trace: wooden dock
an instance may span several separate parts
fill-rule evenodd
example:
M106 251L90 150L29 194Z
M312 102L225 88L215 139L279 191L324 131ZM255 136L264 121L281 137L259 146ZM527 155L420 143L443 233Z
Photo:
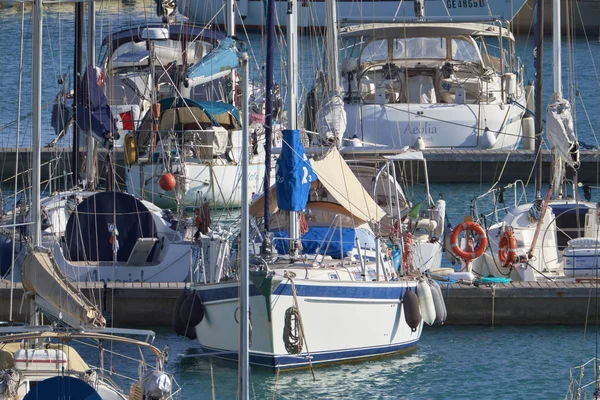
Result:
M508 284L496 284L492 286L479 286L456 284L441 286L448 310L447 325L489 325L558 324L585 324L589 307L589 316L596 316L596 304L595 300L597 287L595 283L520 282ZM171 326L172 317L176 302L185 286L183 282L173 283L108 282L105 286L102 282L80 284L83 294L101 304L103 309L112 313L114 327L144 327ZM10 283L3 280L0 284L0 320L8 320L10 296ZM20 313L23 292L21 284L17 283L14 288L13 301L13 311L15 321L24 321L25 315Z
M431 183L493 183L499 180L504 183L513 182L518 179L525 181L533 181L532 171L534 159L532 152L523 150L508 151L500 150L424 150L428 165L429 179ZM71 151L67 148L47 148L42 150L42 181L47 181L51 173L53 177L53 187L64 187L65 175L71 174ZM580 182L595 184L600 181L600 150L584 150L579 154L582 163L578 178ZM0 148L0 178L6 187L13 186L14 180L17 153L15 148ZM23 177L19 181L19 185L30 180L28 175L31 164L31 151L27 149L19 149L19 170ZM116 172L118 183L124 183L125 169L122 150L115 153ZM543 164L544 180L548 181L552 156L548 151L544 151L542 158ZM99 158L99 169L101 177L105 169L103 163L104 155L101 151ZM85 164L85 152L81 148L80 153L80 160Z

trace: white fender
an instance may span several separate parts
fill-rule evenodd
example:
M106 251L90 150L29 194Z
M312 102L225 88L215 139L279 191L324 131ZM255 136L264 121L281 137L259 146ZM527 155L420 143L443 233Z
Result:
M419 307L421 312L422 318L424 322L431 326L435 323L436 317L436 312L430 286L424 279L420 279L416 290L419 301Z
M435 325L443 325L447 317L447 311L444 300L442 292L440 286L434 281L430 281L429 283L431 290L436 314Z

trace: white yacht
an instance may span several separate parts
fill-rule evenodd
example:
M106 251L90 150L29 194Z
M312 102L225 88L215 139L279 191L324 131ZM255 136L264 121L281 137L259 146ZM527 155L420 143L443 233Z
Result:
M345 129L337 129L335 138L322 138L330 142L334 139L341 145L375 146L399 149L405 146L420 149L514 149L519 145L523 132L521 120L525 113L526 103L522 64L515 54L514 36L503 23L446 22L429 22L425 19L408 22L364 23L340 28L338 46L340 59L338 84L331 85L331 71L317 76L314 91L306 101L314 105L314 113L308 116L308 129L324 133L319 123L321 110L329 106L335 96L342 99L345 113Z

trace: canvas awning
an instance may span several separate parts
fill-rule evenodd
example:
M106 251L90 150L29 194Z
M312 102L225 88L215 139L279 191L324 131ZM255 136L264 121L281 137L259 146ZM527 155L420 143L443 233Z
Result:
M311 164L313 171L317 176L318 180L343 208L344 207L353 217L363 222L379 222L385 214L384 210L378 206L353 173L337 149L332 148L322 160L311 160ZM264 195L262 195L250 205L250 213L254 216L264 216ZM277 210L277 203L275 191L275 186L272 186L270 191L271 201L271 214Z

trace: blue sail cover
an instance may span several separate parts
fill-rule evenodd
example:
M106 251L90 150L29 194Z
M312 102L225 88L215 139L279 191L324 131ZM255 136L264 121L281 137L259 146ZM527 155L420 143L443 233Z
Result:
M113 132L117 135L114 139L118 139L117 129L115 121L113 117L105 95L101 89L98 83L97 69L92 66L88 66L83 78L79 95L78 94L77 117L77 123L81 130L90 132L95 139L103 145L106 145L109 139L113 138Z
M315 181L316 177L306 156L304 148L300 140L300 130L284 130L282 151L277 161L276 184L277 205L279 209L290 211L302 211L306 206L311 182Z
M186 76L192 85L202 84L225 75L231 70L235 68L239 65L237 49L235 45L235 40L229 36L220 41L217 47L200 61L187 69Z
M41 381L32 386L29 392L24 396L23 400L40 400L44 399L63 400L102 400L102 398L95 389L81 379L69 376L56 376Z

